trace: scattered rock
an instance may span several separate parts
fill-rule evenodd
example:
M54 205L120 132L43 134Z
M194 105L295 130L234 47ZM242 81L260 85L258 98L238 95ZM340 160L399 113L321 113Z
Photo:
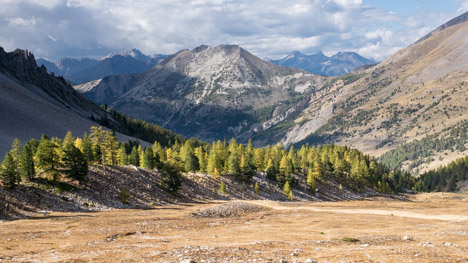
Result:
M191 259L185 259L179 262L183 263L195 263L195 261Z
M238 217L243 215L247 213L253 213L262 211L267 209L266 207L245 202L237 201L233 201L224 204L209 208L201 210L196 211L192 213L193 216L206 217Z
M288 263L288 261L283 259L282 259L278 262L283 263Z
M318 263L318 261L310 258L307 258L305 261L305 263Z
M453 245L449 242L444 242L443 244L446 246L450 246Z
M409 236L403 236L402 239L404 241L409 241L414 240Z
M360 245L362 246L360 247L369 247L369 244L365 243Z

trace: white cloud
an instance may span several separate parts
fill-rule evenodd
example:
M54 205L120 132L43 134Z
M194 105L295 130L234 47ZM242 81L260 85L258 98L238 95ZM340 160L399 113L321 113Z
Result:
M25 19L21 17L15 17L17 18L13 18L7 19L9 22L8 26L17 26L15 25L22 26L32 26L36 25L37 21L33 16L31 19Z
M202 44L215 45L227 43L240 45L260 57L278 57L295 50L310 53L322 50L327 52L348 51L361 51L376 59L383 59L391 50L409 45L414 40L439 25L435 14L415 14L407 17L384 10L363 4L362 0L299 0L295 1L275 0L259 0L255 1L243 0L155 0L151 1L133 0L2 0L2 9L9 12L0 12L0 35L11 40L7 44L32 50L36 55L55 59L65 56L99 56L115 51L136 47L148 54L161 53L169 54L184 48L192 48ZM468 7L468 0L459 3Z

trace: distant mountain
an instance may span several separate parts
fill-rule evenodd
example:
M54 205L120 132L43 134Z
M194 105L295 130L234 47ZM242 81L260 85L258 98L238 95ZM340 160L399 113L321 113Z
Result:
M44 59L38 59L36 64L46 66L49 72L53 72L57 75L62 76L69 80L75 84L79 84L102 78L106 76L133 73L138 73L146 71L167 57L166 55L161 55L147 56L135 49L134 49L111 54L100 59L82 58L77 59L73 58L65 58L56 62L52 62Z
M156 66L144 73L105 77L100 80L76 86L84 95L99 104L104 103L129 115L154 122L189 137L195 137L207 140L223 139L233 137L244 140L255 130L262 130L271 124L262 125L265 119L275 119L280 120L289 116L287 112L294 103L307 98L307 94L320 88L326 78L298 69L283 67L264 61L238 46L230 45L222 45L215 47L201 46L191 50L183 50L169 57Z
M337 76L349 73L360 66L374 64L377 62L365 58L354 52L340 52L330 57L326 56L321 52L315 53L311 55L306 55L298 51L294 51L283 59L275 60L269 60L274 64L290 67L294 67L306 70L314 74L318 74L328 76Z
M90 120L104 118L106 112L74 90L63 78L48 74L45 67L37 67L33 54L24 50L16 50L7 54L0 46L0 155L8 151L14 138L19 138L23 143L32 138L39 138L44 133L53 136L63 137L69 129L76 135L82 135L85 131L89 132L90 127L97 124Z

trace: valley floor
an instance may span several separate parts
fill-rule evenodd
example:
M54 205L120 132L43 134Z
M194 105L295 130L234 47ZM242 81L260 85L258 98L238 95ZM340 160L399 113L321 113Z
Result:
M189 259L199 262L275 262L282 260L304 262L309 258L321 262L468 262L468 195L434 193L408 196L409 201L399 201L378 197L364 201L308 202L242 201L266 207L262 212L246 213L237 217L197 217L192 214L198 210L217 206L227 201L159 206L149 209L115 209L111 211L91 212L57 212L34 218L0 222L0 262L30 261L50 262L178 262ZM355 242L343 241L344 237L359 239Z

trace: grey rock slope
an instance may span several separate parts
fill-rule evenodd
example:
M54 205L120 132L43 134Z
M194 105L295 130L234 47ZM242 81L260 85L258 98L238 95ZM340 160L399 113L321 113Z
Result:
M85 131L89 132L89 128L96 124L89 119L97 119L103 117L106 113L96 105L74 90L63 78L47 73L46 68L37 66L33 55L27 51L19 50L8 53L0 47L0 155L8 151L14 138L19 138L23 143L33 138L39 139L43 133L49 136L55 136L63 138L67 131L71 131L76 135L82 135Z
M146 73L106 77L100 80L76 86L84 95L99 104L104 103L129 115L154 122L183 135L208 140L229 138L233 136L242 139L251 135L252 131L262 125L263 121L274 117L280 112L286 111L294 102L304 98L307 94L321 87L325 78L299 69L283 67L265 61L237 46L229 45L222 45L215 47L201 46L191 50L183 50L169 57Z
M277 60L271 60L271 62L281 66L294 67L306 70L314 74L318 74L328 76L336 76L348 73L361 66L366 65L375 64L375 61L367 59L354 52L340 52L330 57L327 56L320 52L310 55L306 55L298 51L295 51L284 58Z
M168 56L164 55L155 55L150 57L143 54L138 49L131 49L131 50L114 53L100 59L82 58L77 59L73 58L65 58L56 62L52 62L45 59L38 59L36 64L46 66L49 72L53 72L57 75L62 76L71 81L72 83L79 84L102 78L106 76L123 74L144 72L156 65L162 60Z

